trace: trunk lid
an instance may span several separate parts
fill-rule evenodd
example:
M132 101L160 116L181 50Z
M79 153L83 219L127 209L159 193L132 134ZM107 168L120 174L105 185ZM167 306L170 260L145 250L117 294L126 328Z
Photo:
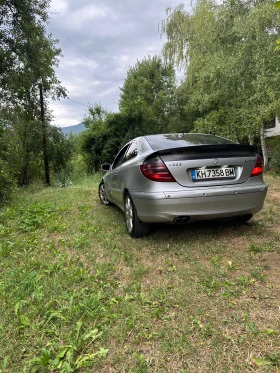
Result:
M248 180L255 165L257 157L252 146L236 144L228 144L224 145L203 145L160 150L155 153L160 157L175 180L181 185L187 187L202 187L244 183Z

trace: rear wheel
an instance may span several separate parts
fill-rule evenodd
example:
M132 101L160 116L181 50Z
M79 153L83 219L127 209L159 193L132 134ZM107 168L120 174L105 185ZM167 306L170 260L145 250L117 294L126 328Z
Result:
M103 205L107 206L111 204L111 202L107 199L105 189L105 185L103 181L99 184L99 186L98 191L100 200Z
M127 231L130 236L135 238L139 238L149 234L150 230L150 225L142 222L139 220L135 207L131 198L129 194L125 194L124 208L125 218Z

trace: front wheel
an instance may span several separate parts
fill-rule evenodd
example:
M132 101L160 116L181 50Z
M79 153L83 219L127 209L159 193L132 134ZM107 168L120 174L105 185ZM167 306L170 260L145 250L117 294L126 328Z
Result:
M105 189L105 185L103 181L99 184L98 192L100 200L103 205L108 206L112 203L107 199Z
M135 207L131 198L129 194L125 194L124 208L125 218L127 231L130 236L134 238L139 238L147 235L150 231L150 225L146 223L141 222L138 217Z

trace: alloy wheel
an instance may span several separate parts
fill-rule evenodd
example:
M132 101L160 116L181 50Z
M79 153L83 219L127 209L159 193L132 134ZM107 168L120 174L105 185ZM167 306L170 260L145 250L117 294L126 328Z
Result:
M125 216L127 229L129 233L132 232L133 228L134 216L134 210L132 201L130 197L130 196L127 195L125 201Z
M106 206L110 204L110 201L107 199L105 190L105 186L104 182L101 182L99 186L99 197L101 202Z

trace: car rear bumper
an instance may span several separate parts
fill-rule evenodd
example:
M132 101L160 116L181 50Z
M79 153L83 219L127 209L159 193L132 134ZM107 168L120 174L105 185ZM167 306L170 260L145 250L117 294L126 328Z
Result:
M252 186L241 186L217 188L199 188L195 190L186 190L171 192L157 192L153 193L133 192L131 194L133 200L139 217L141 221L147 223L173 222L176 217L187 217L189 222L203 220L226 218L231 217L248 214L254 214L261 210L267 193L267 186L263 184Z

